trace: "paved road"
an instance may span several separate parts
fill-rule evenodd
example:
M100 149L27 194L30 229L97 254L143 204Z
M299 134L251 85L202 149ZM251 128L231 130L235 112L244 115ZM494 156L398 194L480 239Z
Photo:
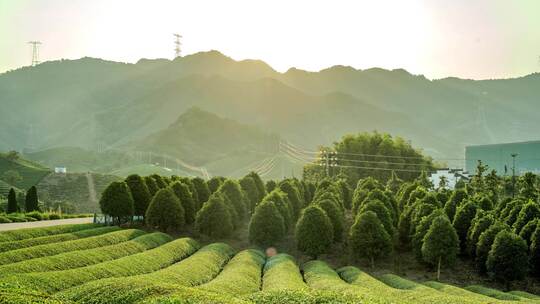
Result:
M92 223L94 218L91 217L87 218L76 218L72 219L50 220L32 222L10 223L6 223L0 224L0 231L15 230L17 229L28 228L45 227L50 226L70 224L75 224Z

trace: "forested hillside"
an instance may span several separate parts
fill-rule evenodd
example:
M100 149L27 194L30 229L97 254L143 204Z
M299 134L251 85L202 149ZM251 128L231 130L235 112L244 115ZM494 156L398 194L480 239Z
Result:
M0 150L29 148L40 149L62 146L93 148L99 145L117 147L143 138L166 128L175 122L182 113L194 106L245 123L255 124L286 139L314 149L319 144L329 144L345 133L378 130L409 138L431 155L437 157L450 157L461 156L464 145L471 143L486 143L535 139L539 121L534 118L536 97L540 94L540 76L536 74L514 79L473 81L453 78L431 80L400 70L391 71L380 69L356 70L350 67L336 66L316 73L292 69L284 73L277 72L263 62L251 60L237 62L213 50L171 60L142 60L135 64L125 64L89 58L48 62L34 67L23 68L0 75L1 101L5 110L0 113Z

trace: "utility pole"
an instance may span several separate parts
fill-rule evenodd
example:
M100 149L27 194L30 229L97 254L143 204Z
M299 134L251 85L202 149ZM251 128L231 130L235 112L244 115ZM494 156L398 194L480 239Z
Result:
M173 34L175 38L175 58L180 57L181 57L181 41L180 41L182 37L180 34L174 33L176 34Z
M511 155L513 159L512 174L512 198L516 197L515 196L515 186L516 182L515 169L515 160L518 155L517 153L512 153Z
M31 66L35 66L40 63L39 60L39 47L42 43L39 41L29 41L28 44L30 44L32 47L32 55Z
M332 167L336 167L337 165L337 156L336 158L337 153L334 151L323 150L322 153L323 160L323 164L325 168L325 173L326 177L329 177L334 174L333 169L331 170Z

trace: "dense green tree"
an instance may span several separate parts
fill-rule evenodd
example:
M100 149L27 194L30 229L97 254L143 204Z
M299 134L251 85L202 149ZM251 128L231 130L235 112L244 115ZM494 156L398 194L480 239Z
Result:
M398 193L398 206L401 211L405 210L406 208L407 203L409 200L410 194L419 186L415 183L404 183L400 188L399 192Z
M475 202L471 201L465 201L457 210L454 219L452 223L456 231L460 241L461 252L464 253L466 252L466 246L467 234L472 222L475 217L478 210L478 207Z
M440 216L447 216L442 209L437 209L432 212L429 215L422 217L415 229L415 231L411 238L411 246L416 257L418 261L423 261L422 252L422 248L424 237L429 230L434 219Z
M319 201L316 204L324 210L332 223L334 240L336 242L341 242L343 237L344 225L344 220L345 222L344 216L340 209L336 204L337 203L327 199Z
M540 219L536 218L528 222L521 230L519 234L520 237L525 240L528 246L530 247L532 242L532 237L535 230L539 227L540 227Z
M418 187L410 193L409 198L407 202L406 206L411 206L418 200L420 200L424 198L428 193L425 187L420 186Z
M505 223L511 227L515 224L521 211L524 207L527 204L523 203L520 203L522 204L516 204L505 219Z
M477 204L480 209L487 211L492 210L494 206L492 201L487 195L479 193L478 193L473 196L473 201Z
M258 201L256 202L260 202L264 197L267 194L266 189L264 183L260 177L257 173L252 171L253 172L248 173L247 176L251 177L255 183L258 195Z
M461 189L456 189L451 195L449 199L446 203L444 207L444 209L450 221L453 221L457 208L461 205L462 201L463 201L468 198L467 192L465 190Z
M233 230L237 229L241 224L241 219L235 208L233 203L230 198L219 191L215 193L215 195L219 195L222 197L226 207L230 215L232 224L233 224Z
M468 255L474 257L476 252L477 245L479 241L480 235L495 223L495 219L493 215L489 213L483 212L479 210L469 229L466 242Z
M525 204L525 201L524 201L520 199L514 199L507 202L504 206L503 205L499 214L499 218L504 221L506 221L506 219L510 214L512 211L516 206Z
M440 177L438 185L437 190L443 190L447 188L448 186L448 181L447 177L443 175L443 176Z
M39 211L39 206L37 190L35 186L31 186L28 190L25 197L25 210L26 212Z
M277 183L273 180L268 180L265 185L265 186L267 193L269 193L273 191L277 186Z
M517 219L513 225L514 233L519 234L524 226L530 221L534 219L540 218L540 208L538 204L532 201L530 201L522 207L517 217Z
M194 202L195 202L196 210L198 211L203 206L199 202L197 191L194 184L190 178L186 177L182 177L178 180L188 186L190 192Z
M416 183L426 189L433 189L434 187L434 186L432 182L429 178L426 171L422 171L420 175L416 180Z
M126 183L122 181L123 182L112 182L104 191L99 202L102 213L110 216L119 223L131 218L134 214L134 202L130 191Z
M355 258L363 258L361 257L368 258L373 268L375 264L375 259L381 257L389 255L392 251L392 237L389 235L375 212L371 211L359 213L350 229L349 236L349 244L351 251L351 255Z
M242 196L242 190L240 185L238 182L228 179L221 186L218 191L224 195L228 197L240 219L243 219L246 215L246 211L248 207L245 204L244 200Z
M171 188L165 188L159 190L153 198L146 212L145 219L148 226L155 228L157 228L162 231L179 230L185 225L185 211L180 201ZM174 185L182 185L178 181Z
M302 204L300 200L300 195L298 190L297 189L291 182L287 181L284 181L279 184L279 189L282 191L287 194L288 198L291 203L292 207L291 212L292 210L293 220L297 219L302 208Z
M538 277L540 277L540 225L537 225L537 227L533 233L531 237L530 254L530 258L531 270L532 274Z
M486 265L487 271L493 275L495 279L502 281L507 283L507 289L509 289L509 283L515 280L519 280L524 278L528 271L529 262L528 257L528 249L524 240L514 233L507 231L501 231L496 236L488 257Z
M152 197L156 194L159 189L155 181L155 179L150 176L147 176L143 178L146 185L150 194L150 197Z
M239 181L242 189L244 190L249 201L249 210L250 212L254 210L255 206L259 203L258 197L259 197L257 188L255 182L252 177L246 176Z
M290 202L286 194L282 191L276 188L271 192L264 197L261 203L266 201L270 201L274 203L279 212L283 218L286 233L290 229L293 222L292 219L292 207Z
M207 202L211 194L207 184L206 183L203 179L199 177L192 178L192 182L194 186L197 193L198 202L199 206L201 206L206 202Z
M192 197L190 190L189 192L189 187L185 184L179 181L175 181L169 186L178 199L184 211L185 224L193 224L195 221L196 212L197 212L196 208L196 204Z
M213 194L197 213L196 218L196 227L198 232L205 235L218 238L227 237L231 235L234 228L231 216L222 196L222 195L216 193Z
M390 179L387 181L386 185L386 189L395 195L398 191L400 187L403 183L403 181L399 178L395 172L394 170L393 172L392 170Z
M526 201L531 200L534 202L538 202L537 176L531 172L527 172L527 173L520 177L518 182L519 186L519 197Z
M14 213L18 212L19 209L16 195L15 190L12 188L11 188L8 194L8 198L7 213Z
M225 178L221 177L215 176L217 177L213 177L207 181L207 185L210 192L212 194L216 192L225 180L223 179Z
M249 239L251 243L261 246L275 246L278 242L282 240L286 232L283 218L274 202L270 200L263 199L261 203L257 205L251 218L248 229L249 233Z
M159 189L163 189L167 187L168 185L162 176L158 174L154 174L150 175L154 180L156 184Z
M152 198L150 191L142 177L136 174L128 176L125 181L130 190L134 203L134 216L145 216L148 207Z
M352 206L352 190L349 185L345 180L341 179L336 182L336 184L341 191L342 198L341 196L341 198L345 209L350 210Z
M416 227L417 227L422 219L423 218L429 215L436 210L440 209L438 208L432 204L426 203L422 201L417 201L417 202L413 207L413 211L411 215L411 226L410 235L414 235Z
M488 255L496 236L500 231L505 230L510 230L509 226L501 222L497 221L485 231L481 234L477 245L476 252L476 259L475 261L478 268L481 273L486 273L486 263Z
M333 228L330 220L324 210L319 207L314 205L310 205L303 210L296 225L295 232L295 237L298 249L308 255L316 259L319 255L328 251L332 243L334 237L333 234Z
M388 210L383 203L379 200L374 200L368 202L360 209L358 213L363 213L369 211L376 213L378 218L387 232L391 237L395 234L395 230L390 214Z
M446 265L452 265L455 261L457 255L459 251L459 244L458 235L446 215L435 218L432 223L428 231L424 237L422 248L421 248L423 260L427 263L437 266L437 280L440 280L440 274L441 266Z

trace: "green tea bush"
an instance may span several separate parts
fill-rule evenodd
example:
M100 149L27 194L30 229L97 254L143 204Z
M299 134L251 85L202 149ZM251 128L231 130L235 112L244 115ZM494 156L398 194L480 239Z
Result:
M88 229L99 227L101 225L95 224L76 224L72 225L62 225L46 227L22 229L7 231L0 232L0 242L14 241L19 240L50 235L58 234L67 233Z
M5 265L0 266L0 274L4 275L16 273L41 272L64 270L88 266L116 259L134 254L160 246L168 242L172 241L172 237L163 233L158 232L143 235L135 238L129 241L107 246L83 250L73 251L51 256L33 259Z
M265 292L288 290L306 290L308 288L304 281L300 270L293 257L287 254L281 253L267 259L263 272L262 290Z

